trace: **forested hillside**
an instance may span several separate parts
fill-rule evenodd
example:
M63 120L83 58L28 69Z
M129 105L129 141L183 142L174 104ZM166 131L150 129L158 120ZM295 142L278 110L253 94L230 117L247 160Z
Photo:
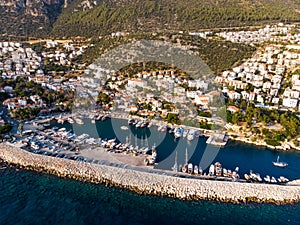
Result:
M300 21L300 0L191 0L187 1L181 0L71 0L0 0L0 34L2 37L15 36L22 36L26 37L33 36L37 37L48 36L96 36L118 31L139 32L174 30L194 31L204 28L229 27L263 24L282 21L283 22Z
M186 30L191 31L203 28L229 27L261 24L275 22L300 21L300 16L298 12L300 0L289 0L285 1L281 0L192 0L188 1L178 0L114 0L92 1L84 4L79 0L75 0L64 10L59 18L54 25L52 35L63 36L72 36L76 35L87 36L106 34L117 31L123 31L134 32L143 31Z

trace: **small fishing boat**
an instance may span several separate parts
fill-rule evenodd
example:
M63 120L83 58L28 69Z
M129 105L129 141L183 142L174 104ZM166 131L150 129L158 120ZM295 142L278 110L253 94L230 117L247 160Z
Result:
M183 131L182 135L185 139L186 138L189 132L190 131L186 129L184 130Z
M199 169L199 174L202 175L203 175L203 171L201 167Z
M211 164L209 168L209 175L212 176L215 174L215 168L213 164Z
M224 177L228 177L228 173L226 168L223 168L223 175Z
M73 124L74 122L74 120L70 117L67 119L68 123Z
M195 137L195 131L191 130L190 130L187 136L187 140L190 141L192 141Z
M195 165L194 168L194 172L192 172L196 175L200 174L199 173L199 169L197 165Z
M64 119L60 118L56 121L60 124L63 124L64 123Z
M222 174L222 167L221 163L217 162L215 164L215 172L216 176L221 176Z
M251 171L250 172L250 178L254 181L258 182L262 182L262 178L261 178L260 174L256 173L256 174Z
M274 183L278 183L277 182L276 178L272 176L271 181L271 183L276 184Z
M249 175L248 174L244 174L244 177L246 181L249 181L251 179Z
M274 166L280 167L283 168L289 165L285 162L283 162L279 161L279 157L278 155L277 160L276 162L272 162Z
M74 118L75 122L80 125L83 125L84 123L82 119L78 118Z
M167 130L167 126L162 126L161 130L159 131L163 132L166 132Z
M188 165L188 173L191 174L193 173L193 165L194 164L190 163Z
M39 145L34 142L31 142L31 145L30 145L32 149L37 150L39 150L40 146L39 148Z
M128 125L132 125L134 123L134 119L129 119L128 121Z
M175 138L179 138L182 137L183 131L185 131L181 128L177 128L175 132L174 133Z
M270 183L271 181L271 179L269 175L268 175L264 177L264 180L266 183Z
M169 132L170 134L174 133L175 128L170 128Z
M187 170L188 168L188 164L184 164L186 165L183 165L182 170L183 173L185 173L189 170Z
M123 130L127 130L130 129L126 126L121 126L120 128Z
M279 183L285 183L289 182L289 179L282 176L281 176L277 179Z

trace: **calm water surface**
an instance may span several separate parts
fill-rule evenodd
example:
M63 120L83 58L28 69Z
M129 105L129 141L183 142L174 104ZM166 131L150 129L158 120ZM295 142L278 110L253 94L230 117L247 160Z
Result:
M177 165L184 165L186 160L207 170L210 164L218 161L222 163L223 167L233 170L239 166L239 174L242 176L252 170L255 172L260 173L262 177L268 175L277 177L284 176L290 179L300 179L300 151L277 151L239 142L229 142L226 147L220 149L206 144L206 138L200 138L190 142L183 138L174 141L174 136L167 132L163 133L158 131L156 126L146 129L136 128L131 126L129 130L121 130L120 126L128 126L126 120L113 119L102 122L96 122L96 124L91 124L89 120L85 120L85 125L71 125L67 123L63 124L52 123L53 126L64 127L71 129L77 134L87 133L96 138L100 137L109 139L116 137L122 142L126 143L126 138L134 145L144 146L148 144L150 147L155 144L158 151L158 164L155 168L171 170L175 162L177 153ZM288 167L282 168L273 166L272 161L276 161L278 154L281 160L289 163Z
M300 224L300 204L295 205L277 206L270 204L256 204L238 205L223 203L203 201L182 201L166 198L138 195L132 192L115 188L96 185L58 178L53 176L27 171L17 171L12 168L0 170L0 224L7 225L26 224L68 224L72 225L87 224L123 224L121 225L155 224L239 224L243 225L248 224Z

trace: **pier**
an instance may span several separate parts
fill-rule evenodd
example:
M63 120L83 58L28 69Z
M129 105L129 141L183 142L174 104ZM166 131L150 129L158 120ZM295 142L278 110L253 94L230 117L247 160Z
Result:
M136 192L140 194L146 194L172 197L187 200L215 200L223 202L244 203L250 202L283 204L300 202L300 187L296 181L291 185L276 185L222 181L190 179L167 175L161 172L153 172L139 170L125 165L116 165L112 163L94 164L44 156L31 153L16 147L8 143L0 143L0 159L8 164L31 170L40 171L55 175L61 177L96 183L103 183L128 189Z

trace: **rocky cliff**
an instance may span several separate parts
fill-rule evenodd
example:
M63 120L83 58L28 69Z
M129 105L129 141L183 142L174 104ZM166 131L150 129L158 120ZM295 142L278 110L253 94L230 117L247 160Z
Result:
M10 36L21 36L26 37L34 35L34 36L47 35L51 29L53 22L57 19L61 12L62 8L67 7L72 0L0 0L0 33L4 39Z

